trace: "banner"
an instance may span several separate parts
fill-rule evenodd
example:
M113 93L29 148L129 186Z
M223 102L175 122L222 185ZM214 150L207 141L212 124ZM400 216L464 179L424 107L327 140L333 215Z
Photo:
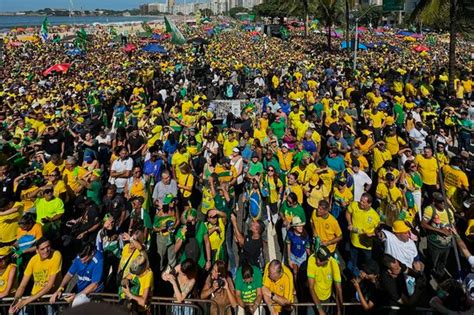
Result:
M209 106L209 110L213 112L215 120L222 120L227 117L228 113L232 113L235 118L240 118L242 111L253 112L257 112L261 110L262 106L261 99L250 99L250 101L242 99L240 100L215 100L211 101Z

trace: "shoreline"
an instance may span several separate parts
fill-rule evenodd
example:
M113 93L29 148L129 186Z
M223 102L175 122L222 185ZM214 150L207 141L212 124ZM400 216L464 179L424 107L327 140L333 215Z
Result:
M73 26L114 25L134 24L141 23L146 19L146 23L160 23L164 21L164 15L149 15L124 17L122 16L102 16L98 15L96 16L47 16L49 21L49 27L53 28L67 25L72 27ZM40 27L43 21L26 21L30 18L43 18L47 15L35 15L21 16L10 15L1 17L14 19L19 18L24 20L20 21L14 21L10 23L11 25L0 26L0 33L3 33L20 28L25 29L31 28L36 29ZM85 21L84 19L89 19Z

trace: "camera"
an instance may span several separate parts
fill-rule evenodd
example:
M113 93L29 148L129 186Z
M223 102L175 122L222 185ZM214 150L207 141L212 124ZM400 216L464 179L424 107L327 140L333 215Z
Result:
M189 238L195 237L196 233L196 225L191 222L187 222L186 225L186 237Z
M219 287L220 288L224 287L225 283L224 279L221 277L220 277L216 280Z

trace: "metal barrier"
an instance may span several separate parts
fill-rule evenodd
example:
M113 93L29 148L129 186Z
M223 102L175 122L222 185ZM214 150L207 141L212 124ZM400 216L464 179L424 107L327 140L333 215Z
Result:
M191 299L187 299L182 303L177 303L174 298L158 297L151 297L149 310L151 315L205 315L210 314L210 308L214 305L217 315L226 315L231 311L232 306L228 305L221 314L219 306L214 300ZM61 300L52 305L48 303L51 295L46 295L36 301L31 303L27 306L28 310L28 315L47 314L59 314L71 306L66 302ZM121 302L117 294L99 293L94 293L89 295L92 303L105 303L118 306ZM409 310L418 314L431 315L435 312L430 308L408 308L396 306L385 306L378 309L387 310L387 314L402 312ZM315 303L293 303L291 315L312 314L315 307ZM364 313L360 303L343 303L342 314L357 314ZM5 298L0 301L0 314L7 314L10 306L14 299L12 298ZM322 307L330 307L336 309L337 303L322 303ZM264 309L267 305L263 302L261 305L262 312L257 315L263 315L267 313Z
M36 301L29 304L23 309L16 314L23 314L26 310L28 313L28 315L49 314L59 313L63 311L68 308L69 308L70 304L65 301L56 301L56 303L52 305L49 302L51 295L45 295ZM8 310L15 299L12 297L7 297L0 300L0 314L8 314Z
M201 315L209 314L211 305L215 306L217 310L217 315L221 315L219 311L218 304L213 300L191 299L187 299L182 303L177 303L174 298L160 297L152 297L150 303L149 308L151 315L156 315L177 314L182 315L186 314ZM99 302L116 305L121 304L117 294L95 293L89 295L89 296L93 302Z
M291 304L291 308L292 306L291 315L308 314L315 314L311 310L316 308L316 305L313 303L295 303ZM361 303L343 303L342 314L346 314L347 308L356 308L361 310ZM264 308L267 308L267 304L263 303L260 306L263 311L257 312L257 315L264 315L268 313ZM321 303L321 306L326 307L330 307L335 309L337 305L336 303ZM228 313L232 307L230 304L225 309L224 315ZM355 312L355 310L352 310L347 313L350 314L357 314L361 312Z

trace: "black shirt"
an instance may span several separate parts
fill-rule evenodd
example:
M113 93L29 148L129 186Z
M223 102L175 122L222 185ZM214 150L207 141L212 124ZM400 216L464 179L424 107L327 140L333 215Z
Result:
M245 241L241 251L240 260L240 265L241 265L243 261L247 261L250 265L261 266L260 261L261 255L263 251L263 241L261 237L258 239L253 239L251 235L248 235L245 239Z
M52 135L46 134L44 137L44 143L43 145L45 150L49 155L56 154L61 154L61 150L62 144L64 140L63 136L59 134Z

